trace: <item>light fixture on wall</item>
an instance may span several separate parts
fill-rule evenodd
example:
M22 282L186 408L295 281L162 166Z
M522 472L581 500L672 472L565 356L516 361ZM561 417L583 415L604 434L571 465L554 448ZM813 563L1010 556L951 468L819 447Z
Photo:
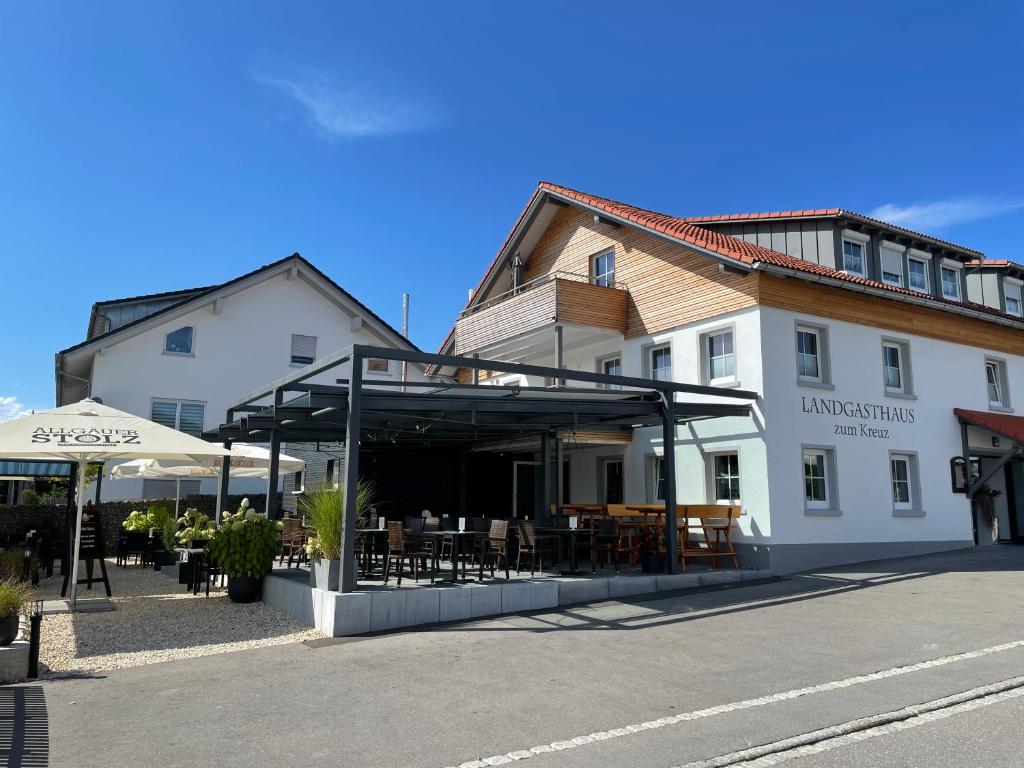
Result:
M992 436L991 438L991 442L993 447L1000 447L1000 438L997 436Z

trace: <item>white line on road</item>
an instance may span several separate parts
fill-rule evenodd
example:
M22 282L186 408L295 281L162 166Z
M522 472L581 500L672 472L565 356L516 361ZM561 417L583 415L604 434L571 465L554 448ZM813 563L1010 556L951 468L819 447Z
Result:
M1012 642L947 656L834 681L675 715L641 723L570 738L489 757L463 762L454 768L483 768L528 759L542 754L577 748L589 744L630 735L634 733L662 728L685 722L795 699L804 696L827 692L974 659L1024 647L1024 639Z
M795 759L821 753L876 737L894 733L1019 697L1024 695L1024 677L1017 677L995 684L983 686L951 696L904 708L896 711L859 719L813 732L706 760L692 762L676 768L766 768Z

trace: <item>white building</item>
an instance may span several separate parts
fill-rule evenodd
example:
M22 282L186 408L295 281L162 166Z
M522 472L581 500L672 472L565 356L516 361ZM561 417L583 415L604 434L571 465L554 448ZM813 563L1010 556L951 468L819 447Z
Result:
M676 479L678 503L738 503L743 507L739 538L743 559L784 572L828 564L972 546L976 515L966 494L953 489L950 463L968 449L976 478L998 468L985 484L1003 492L995 501L1001 539L1019 541L1024 533L1024 478L1019 440L1024 442L1024 420L1012 411L1024 398L1024 323L1016 312L967 300L968 272L984 259L979 252L839 209L687 219L668 216L542 182L442 346L443 353L751 390L759 394L753 416L694 422L677 430ZM659 430L639 429L633 432L560 436L565 461L560 472L563 504L658 501L662 444ZM511 476L513 512L523 494L519 476L538 456L522 455ZM496 374L490 381L550 387L556 383ZM436 371L469 380L468 369ZM988 538L988 526L981 521L980 539ZM975 412L958 418L953 409Z
M224 423L228 405L261 384L276 379L316 359L356 343L414 350L402 335L299 254L293 255L222 284L198 289L98 302L93 308L86 341L56 353L56 404L75 402L88 395L114 407L196 435ZM101 484L102 499L151 498L174 496L174 480L106 480ZM402 372L385 361L369 361L365 375L367 380L398 381ZM216 494L216 479L182 481L182 496L192 493ZM232 479L232 493L265 492L265 481ZM421 368L408 366L409 380L425 380ZM329 380L311 379L312 383L331 383L345 371L334 370ZM330 465L326 456L323 462L310 461L321 472ZM307 486L327 478L306 477Z

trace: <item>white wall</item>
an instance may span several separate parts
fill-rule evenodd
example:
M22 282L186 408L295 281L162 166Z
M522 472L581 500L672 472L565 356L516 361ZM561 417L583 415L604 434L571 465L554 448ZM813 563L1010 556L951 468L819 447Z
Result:
M316 336L318 359L355 343L394 347L389 338L373 332L366 321L359 330L352 331L352 310L340 306L300 275L290 280L284 272L226 298L215 315L211 303L112 345L93 358L92 393L110 406L150 418L152 399L191 400L205 403L205 429L212 429L224 421L228 405L240 397L298 369L290 363L291 333ZM186 325L195 326L192 357L163 353L165 334ZM103 499L140 498L143 481L105 481L102 486ZM260 480L232 479L231 493L264 492L267 482ZM310 382L329 384L348 376L348 364L314 376ZM366 374L366 380L400 380L400 364L392 360L392 375ZM420 366L409 365L409 380L426 381ZM216 479L203 480L203 493L216 493Z

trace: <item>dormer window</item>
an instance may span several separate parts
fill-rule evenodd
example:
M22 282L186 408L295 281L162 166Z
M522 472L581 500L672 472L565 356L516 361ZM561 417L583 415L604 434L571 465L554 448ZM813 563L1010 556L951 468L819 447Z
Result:
M947 299L955 301L961 301L961 294L960 275L961 271L959 263L948 261L943 262L940 269L942 296Z
M164 352L170 354L191 355L193 351L194 328L190 326L185 326L169 333L165 337Z
M871 237L860 232L843 229L842 234L842 249L840 270L849 274L867 278L867 246Z
M903 258L906 248L894 242L883 240L880 244L880 254L881 278L883 283L899 287L903 287Z
M911 248L908 252L907 266L908 270L908 285L911 289L925 293L930 293L930 282L929 277L931 254L917 249Z
M1010 278L1004 279L1004 289L1005 311L1009 314L1015 315L1019 317L1022 316L1022 282L1018 280Z

